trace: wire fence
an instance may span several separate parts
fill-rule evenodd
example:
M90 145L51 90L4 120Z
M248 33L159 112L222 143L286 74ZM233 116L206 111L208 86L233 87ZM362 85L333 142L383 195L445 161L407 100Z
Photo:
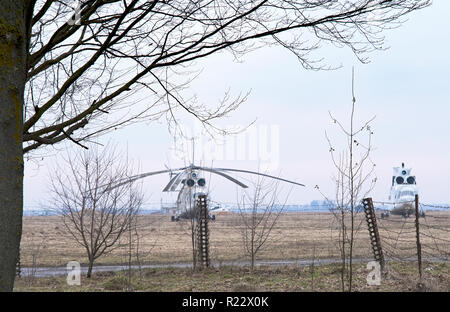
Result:
M322 205L316 205L321 207L320 211L295 212L291 211L281 214L272 229L268 241L258 253L256 257L259 261L276 260L291 262L314 261L318 263L326 263L331 260L340 261L341 257L340 242L342 238L341 226L342 216L337 209L322 210ZM140 215L141 226L139 230L139 250L147 252L140 254L141 263L158 263L191 262L192 246L189 221L171 222L170 214ZM36 257L34 250L46 250L37 257L37 265L48 266L62 265L74 259L84 259L85 251L73 242L73 238L63 233L64 226L58 223L58 217L26 218L21 248L21 264L29 267ZM405 262L418 261L418 255L415 215L405 216L392 214L382 219L381 214L394 209L394 203L374 201L375 209L381 244L386 260ZM419 210L426 212L419 219L419 230L422 260L427 261L448 262L450 257L450 206L419 203ZM215 221L210 222L210 238L211 260L214 264L239 262L249 260L244 251L242 233L244 226L239 212L230 212L217 212ZM363 210L355 215L353 257L358 261L369 261L373 259L373 254L365 216ZM123 251L119 248L112 252L103 260L105 264L111 263L116 264L123 255ZM343 216L347 225L350 225L350 215L347 209Z
M417 204L415 201L399 203L379 202L373 201L375 203L384 205L388 209L383 209L377 221L382 248L387 260L404 261L418 261L420 268L422 260L433 262L438 261L442 261L446 262L450 260L450 206L423 203L419 203L417 198ZM398 208L397 215L387 214L383 211L394 211ZM410 210L414 210L414 213L410 215Z
M341 217L339 209L334 208L326 211L289 212L281 216L272 230L271 239L264 249L257 255L261 259L282 259L309 260L313 259L326 261L334 259L339 261L342 255L340 248L340 241L342 240ZM392 211L400 204L410 204L413 211L415 202L395 203L377 201L376 214L382 247L385 254L386 260L405 262L418 261L417 232L415 214L401 215L391 213L388 217L380 217L388 211ZM438 262L446 262L450 260L450 207L420 203L419 231L421 246L421 257L423 261ZM237 255L242 244L241 237L235 233L242 226L238 216L232 217L228 216L225 222L220 216L212 229L213 246L216 258L226 258L233 250ZM354 234L353 257L357 260L364 261L374 257L363 209L357 209L354 222ZM344 209L344 218L348 228L351 223L348 209ZM220 250L223 243L227 247L226 254ZM383 205L381 209L379 204Z

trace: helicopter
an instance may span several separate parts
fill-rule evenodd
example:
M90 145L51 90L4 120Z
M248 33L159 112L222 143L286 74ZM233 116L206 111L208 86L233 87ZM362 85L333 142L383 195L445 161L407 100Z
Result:
M218 175L234 183L243 188L248 188L248 186L227 173L231 172L246 173L265 177L301 186L306 186L303 184L274 176L254 171L230 168L216 168L197 166L193 164L186 167L149 172L132 176L123 181L120 181L115 187L154 175L169 173L170 177L168 184L164 187L163 192L178 192L175 215L171 215L171 221L178 221L181 219L194 219L196 214L195 207L195 201L199 195L206 195L206 180L201 173L206 172ZM210 219L215 220L215 215L210 215Z
M393 173L391 189L389 199L393 201L393 207L387 211L382 213L381 216L382 219L389 217L390 214L394 215L398 215L402 216L406 218L415 213L415 197L418 193L418 188L416 182L416 177L411 175L411 168L406 168L403 162L401 167L393 167ZM421 217L425 217L425 214L422 210L419 215Z

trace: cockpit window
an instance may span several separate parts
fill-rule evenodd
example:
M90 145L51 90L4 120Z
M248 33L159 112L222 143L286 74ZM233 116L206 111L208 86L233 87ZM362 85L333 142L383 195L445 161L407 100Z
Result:
M404 197L408 196L411 197L415 196L414 192L413 191L409 191L405 190L406 191L401 191L398 195L398 197Z

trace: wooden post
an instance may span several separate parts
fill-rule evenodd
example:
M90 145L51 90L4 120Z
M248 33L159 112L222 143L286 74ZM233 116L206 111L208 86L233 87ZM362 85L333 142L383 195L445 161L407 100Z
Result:
M416 237L417 252L418 262L418 266L420 283L422 286L422 257L421 252L420 233L419 213L419 200L418 195L415 195L415 217Z

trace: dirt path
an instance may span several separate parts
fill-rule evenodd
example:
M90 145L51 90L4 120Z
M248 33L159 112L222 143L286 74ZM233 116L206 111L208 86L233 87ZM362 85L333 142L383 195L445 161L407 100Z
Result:
M33 268L25 267L21 269L21 277L27 277L31 276L38 277L48 277L65 275L70 271L65 267L41 267ZM261 260L256 262L256 266L308 266L312 264L312 260ZM140 265L140 268L191 268L193 263L184 262L179 263L151 264ZM128 269L128 265L101 265L93 267L93 272L119 271ZM236 266L241 267L250 265L250 261L224 261L219 263L218 262L212 263L212 267L229 266ZM314 262L315 265L325 265L335 263L340 263L340 259L332 258L334 259L316 259ZM352 262L359 263L374 261L371 258L355 258ZM427 259L427 261L441 263L450 262L440 259ZM87 267L81 267L81 273L83 274L87 272ZM132 265L131 269L139 269L139 265ZM415 261L417 260L412 258L407 261Z

